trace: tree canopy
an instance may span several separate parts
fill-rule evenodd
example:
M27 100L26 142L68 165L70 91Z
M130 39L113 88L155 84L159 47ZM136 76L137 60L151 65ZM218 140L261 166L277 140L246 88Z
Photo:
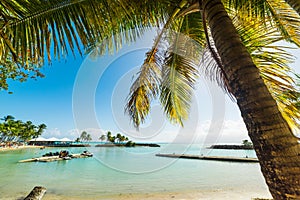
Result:
M13 141L20 142L25 142L31 139L37 138L37 137L41 135L46 128L47 127L45 124L35 125L30 121L28 121L24 122L20 120L15 120L14 116L8 115L1 119L3 121L0 125L0 141L5 142L9 142Z

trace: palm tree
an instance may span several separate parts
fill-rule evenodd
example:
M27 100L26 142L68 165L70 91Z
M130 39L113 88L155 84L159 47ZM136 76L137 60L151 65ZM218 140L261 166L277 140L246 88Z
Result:
M34 133L33 138L38 138L44 131L47 127L45 124L41 124L37 126L37 130L35 134Z
M119 144L121 141L122 135L119 133L117 133L116 138L118 141Z
M90 134L87 134L86 139L84 140L88 141L92 141L92 138Z
M4 116L4 117L0 119L6 122L10 121L8 120L12 120L16 119L12 116L10 115L6 115L8 116Z
M78 36L85 48L94 48L97 42L102 42L102 46L96 48L98 52L103 53L107 47L113 50L113 42L118 49L124 41L132 41L140 34L134 27L148 27L152 25L163 25L162 33L157 36L152 49L148 52L139 77L133 85L127 106L127 110L136 126L144 121L150 109L151 101L155 98L159 97L167 116L172 122L183 124L183 120L187 118L192 89L198 76L197 59L206 47L215 64L215 78L237 101L259 160L262 171L274 199L297 199L300 195L300 178L299 143L293 134L289 125L296 124L288 113L279 91L283 89L293 90L289 83L283 84L284 80L288 80L281 61L282 56L274 57L261 49L267 44L260 41L260 46L253 52L253 46L246 46L254 40L248 36L255 35L257 39L263 36L275 37L267 30L270 29L282 36L278 40L286 39L299 45L299 15L290 12L285 1L260 1L230 0L225 1L217 0L189 1L119 1L111 2L86 0L67 2L62 2L58 0L47 1L33 0L29 5L27 1L16 2L8 0L4 0L0 2L2 30L0 28L0 41L1 45L0 54L1 60L9 61L0 64L11 69L0 83L5 86L6 79L17 74L18 65L26 67L41 63L45 56L45 50L50 61L50 48L52 44L56 56L68 53L67 42L72 51L79 46ZM199 44L200 48L196 51L191 48L180 55L171 50L180 50L186 43L182 41L176 43L178 36L172 37L175 42L167 41L167 48L162 51L160 46L162 39L166 38L167 28L187 34ZM249 22L262 20L265 26L261 26L262 32L253 32L258 28L255 23L250 29ZM291 1L287 1L299 14L299 7ZM277 62L277 69L272 65L267 69L268 63ZM110 135L107 139L114 142L115 138ZM111 39L104 42L105 37ZM291 119L288 125L286 119ZM264 65L261 59L264 56ZM37 12L32 14L32 9ZM244 35L240 33L249 33Z
M224 72L228 79L231 91L236 99L253 145L260 162L261 168L272 195L275 199L296 199L300 197L300 159L298 155L300 151L300 146L297 139L294 135L286 121L283 117L279 110L276 102L273 98L260 75L259 71L241 40L232 22L220 0L204 0L202 7L208 22L218 53L221 57L222 64L224 65Z
M102 142L106 140L106 134L105 136L104 134L100 136L99 139L99 140L103 141Z
M80 142L80 138L79 137L75 139L75 142L78 143Z
M300 13L300 2L297 0L285 0L299 15Z
M109 131L108 130L106 137L108 142L111 142L112 137L112 133Z
M80 136L80 140L82 141L86 141L87 139L88 134L87 133L86 131L83 131Z

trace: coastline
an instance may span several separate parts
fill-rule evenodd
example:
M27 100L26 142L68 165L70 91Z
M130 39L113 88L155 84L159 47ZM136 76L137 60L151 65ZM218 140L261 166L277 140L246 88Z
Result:
M0 150L0 152L9 151L19 150L23 149L36 148L44 148L44 146L40 146L26 145L21 145L19 146L5 147L1 147Z
M241 191L237 189L231 190L215 189L211 189L213 190L199 191L190 190L184 191L174 191L176 192L169 191L153 193L135 194L131 193L127 194L122 194L94 196L86 196L84 200L94 200L98 199L115 200L138 200L142 199L149 200L170 200L168 199L183 200L230 200L234 199L237 200L253 200L258 198L265 199L273 199L268 191L262 192L264 191L255 191L257 192L249 191ZM60 196L50 193L46 193L43 200L79 200L83 197L69 196Z

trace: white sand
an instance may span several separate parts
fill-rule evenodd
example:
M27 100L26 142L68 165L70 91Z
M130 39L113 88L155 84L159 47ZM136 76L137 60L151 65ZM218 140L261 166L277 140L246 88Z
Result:
M108 196L104 196L86 197L83 199L88 200L96 200L100 199L111 200L166 200L172 199L179 200L250 200L256 198L266 198L271 199L272 197L268 191L263 192L241 191L228 191L215 190L211 191L193 191L171 192L158 193L138 194L121 194ZM81 197L58 196L51 194L46 194L42 200L78 200L83 198Z
M10 151L23 149L34 148L41 148L44 146L38 146L26 145L23 145L19 146L5 147L0 147L0 152L3 151Z

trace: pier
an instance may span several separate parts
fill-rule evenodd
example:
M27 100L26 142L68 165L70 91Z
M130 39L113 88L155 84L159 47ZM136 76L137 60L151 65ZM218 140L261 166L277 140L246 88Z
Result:
M161 157L178 158L191 159L208 160L220 161L237 162L246 162L257 163L259 162L257 158L239 157L235 157L217 156L204 156L200 155L182 154L157 154L155 155Z

